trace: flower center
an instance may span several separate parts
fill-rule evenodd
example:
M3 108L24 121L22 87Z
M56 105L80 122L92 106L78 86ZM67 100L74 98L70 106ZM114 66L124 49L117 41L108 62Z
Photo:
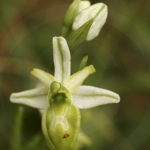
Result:
M58 93L54 95L53 98L54 101L53 102L57 103L61 103L65 102L66 97L64 93Z

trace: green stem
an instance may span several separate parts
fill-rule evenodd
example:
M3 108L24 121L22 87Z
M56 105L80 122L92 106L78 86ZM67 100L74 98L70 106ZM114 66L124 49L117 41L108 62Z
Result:
M24 110L23 106L19 106L17 112L14 123L12 135L10 142L11 140L11 145L10 150L21 150L21 137L22 123Z

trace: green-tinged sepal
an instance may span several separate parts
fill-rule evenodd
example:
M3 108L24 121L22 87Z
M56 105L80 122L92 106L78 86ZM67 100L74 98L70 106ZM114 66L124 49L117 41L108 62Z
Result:
M31 74L35 77L39 79L43 84L45 87L45 88L49 90L49 86L52 82L56 80L55 77L54 77L50 74L40 69L34 68L32 72L31 70Z
M82 84L84 81L88 76L96 71L93 65L89 65L91 66L88 66L79 71L75 73L66 80L65 85L67 88L68 89L72 92L76 90L81 84L82 86Z
M86 39L90 29L94 21L94 18L91 19L84 24L76 30L72 32L72 33L67 39L68 45L71 53L75 53L74 52Z
M50 89L51 91L48 96L49 101L50 105L44 112L42 118L42 129L48 145L51 150L76 150L77 146L77 137L80 124L80 114L78 109L74 104L73 106L72 101L70 93L63 85L57 82L53 82L51 85Z
M61 36L66 37L68 34L72 29L72 25L74 20L77 15L79 10L80 0L74 0L68 9L65 16L61 30Z

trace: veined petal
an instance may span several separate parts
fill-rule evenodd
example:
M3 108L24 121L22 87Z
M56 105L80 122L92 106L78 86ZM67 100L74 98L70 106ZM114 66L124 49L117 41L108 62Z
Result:
M48 107L49 105L47 98L48 91L43 87L39 88L37 88L29 90L16 93L12 93L10 96L10 101L14 103L24 104L32 107L40 109L44 109Z
M78 108L83 109L91 108L97 106L110 103L117 103L121 100L120 99L119 95L115 93L108 90L103 89L90 86L80 86L76 91L72 93L73 102Z
M99 33L104 24L105 24L107 16L108 10L107 11L107 6L105 4L101 3L96 3L98 4L95 4L87 8L82 11L78 15L75 19L74 23L73 24L73 29L76 30L80 27L85 23L91 19L95 17L95 19L91 27L87 36L86 40L90 41L91 40L98 36Z
M95 72L95 67L94 69L93 65L89 65L91 66L88 66L81 70L75 73L66 80L65 84L66 88L67 88L71 91L77 90L76 89L77 87L81 85L86 78L91 74Z
M45 88L47 88L49 91L50 87L50 85L54 80L55 82L55 78L53 76L46 72L42 70L38 69L33 69L33 71L31 71L31 74L37 78L44 84Z
M71 60L70 55L70 53L67 42L66 42L65 38L61 37L54 37L53 40L53 53L55 70L55 74L54 75L57 81L61 83L63 83L65 79L69 77L70 75L70 58Z

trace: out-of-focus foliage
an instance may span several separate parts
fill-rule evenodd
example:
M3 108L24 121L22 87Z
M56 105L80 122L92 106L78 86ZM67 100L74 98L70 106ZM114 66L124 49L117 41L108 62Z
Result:
M90 138L92 142L90 146L82 146L81 150L110 150L150 150L150 141L150 110L149 106L150 102L150 16L150 2L147 0L142 1L140 0L106 0L102 2L108 5L109 12L107 21L100 34L97 38L90 42L85 43L72 55L72 73L78 69L79 63L84 56L88 55L88 63L94 65L97 70L95 74L91 75L89 80L84 83L95 86L108 89L120 94L121 100L120 104L114 104L101 106L88 110L82 110L82 131ZM45 70L53 74L52 37L60 35L60 30L63 18L71 0L54 0L31 0L1 0L0 3L0 120L0 150L7 150L10 148L11 136L15 127L14 121L19 105L10 103L9 96L12 92L18 92L37 86L37 80L31 77L30 71L35 67ZM44 140L39 138L43 136L41 133L41 117L38 110L24 106L23 123L21 134L22 140L21 145L28 149L32 147L37 150L46 150L48 149ZM38 140L40 141L38 145L34 144ZM93 0L92 3L100 2L96 0Z

